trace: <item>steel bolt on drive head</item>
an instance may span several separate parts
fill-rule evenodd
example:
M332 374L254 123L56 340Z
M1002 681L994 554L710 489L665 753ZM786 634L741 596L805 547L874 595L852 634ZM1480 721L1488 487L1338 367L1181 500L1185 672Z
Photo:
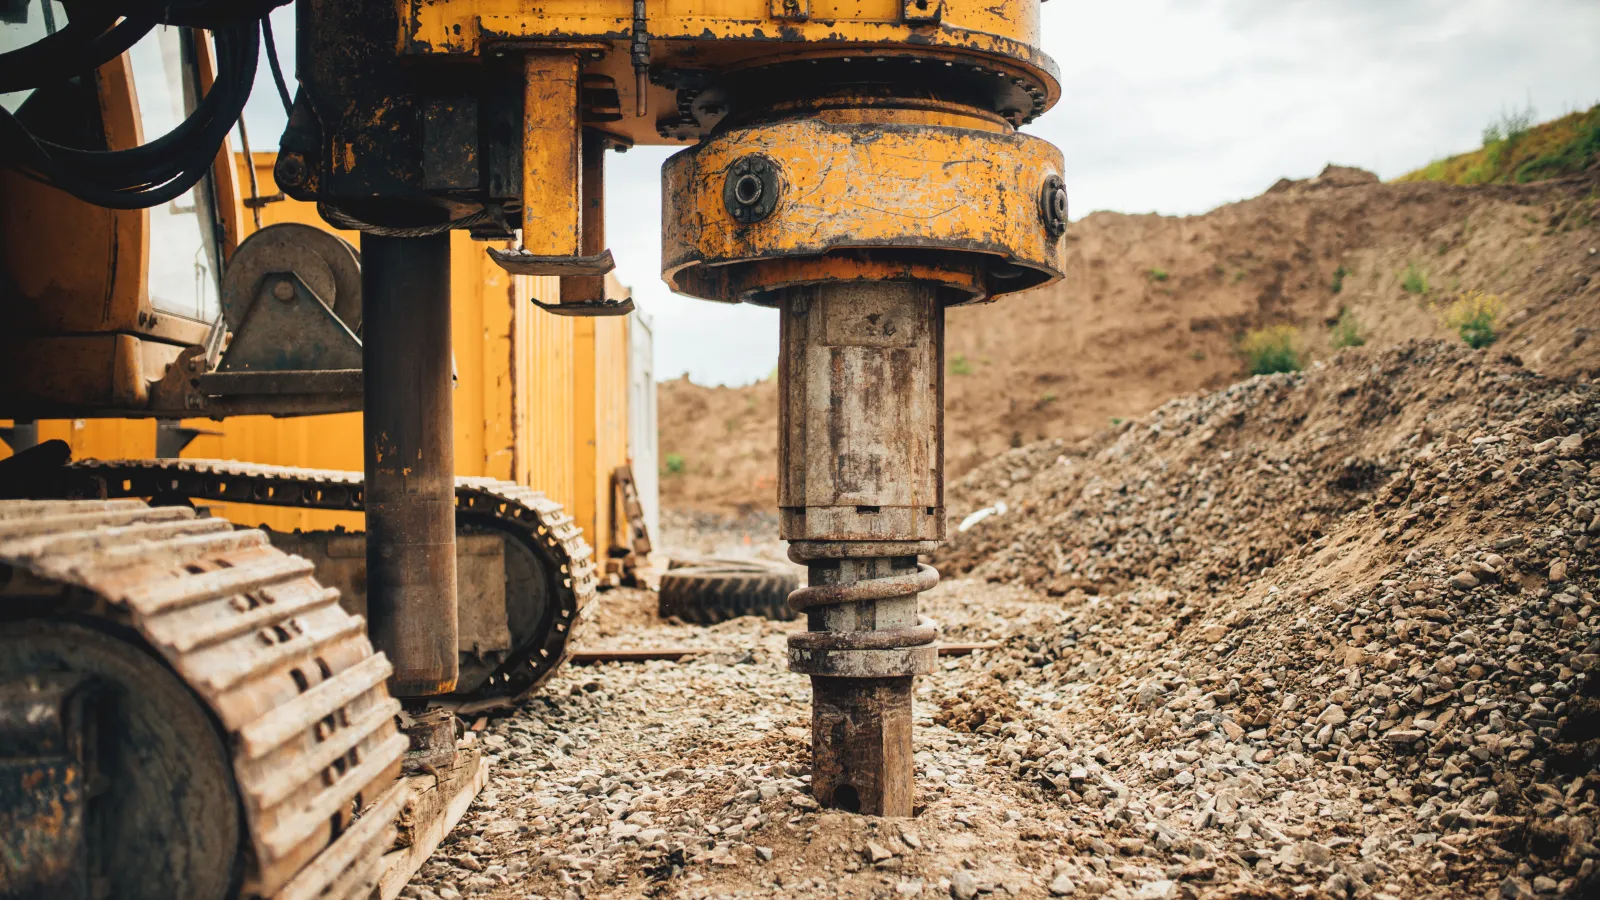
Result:
M728 213L741 224L752 224L767 218L776 206L780 191L776 163L763 155L751 155L736 160L729 168L724 185L723 200Z
M1068 199L1064 184L1060 176L1052 174L1045 178L1039 199L1040 213L1048 234L1053 238L1060 238L1065 232L1068 220Z

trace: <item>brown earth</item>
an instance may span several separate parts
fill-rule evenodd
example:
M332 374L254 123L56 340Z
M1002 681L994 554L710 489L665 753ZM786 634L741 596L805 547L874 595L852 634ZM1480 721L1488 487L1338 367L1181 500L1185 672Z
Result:
M1259 197L1190 217L1093 213L1069 228L1065 279L1059 285L982 306L952 310L948 318L947 474L954 479L1008 448L1044 438L1084 439L1117 420L1141 416L1173 396L1223 386L1245 376L1236 341L1251 328L1287 323L1298 326L1311 359L1331 356L1330 326L1346 308L1359 320L1372 346L1421 337L1450 337L1441 312L1464 292L1477 289L1499 296L1505 305L1502 336L1492 351L1515 353L1530 369L1557 377L1600 371L1600 343L1587 340L1600 321L1600 227L1600 176L1526 185L1383 184L1362 170L1331 167L1316 179L1281 182ZM776 385L769 380L742 388L705 388L680 379L659 387L662 459L681 459L681 472L663 472L663 507L733 513L772 507L775 496ZM1428 290L1408 294L1401 283L1410 267L1425 276ZM1346 272L1339 293L1331 289L1341 266Z

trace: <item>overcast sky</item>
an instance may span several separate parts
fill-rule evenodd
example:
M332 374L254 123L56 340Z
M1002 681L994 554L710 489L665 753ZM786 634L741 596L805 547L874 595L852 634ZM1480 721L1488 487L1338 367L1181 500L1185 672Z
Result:
M1028 130L1063 148L1073 219L1095 210L1189 214L1259 194L1280 177L1311 177L1329 161L1368 168L1388 179L1479 143L1482 129L1504 112L1532 105L1541 120L1600 103L1600 2L1593 0L1072 0L1051 0L1044 5L1044 48L1060 66L1065 97ZM715 304L673 296L659 279L659 169L667 151L643 146L610 158L607 176L609 243L641 309L655 320L657 377L668 378L687 372L695 382L741 384L766 376L776 366L776 316L768 310ZM263 64L247 117L257 149L273 147L284 120ZM292 18L286 8L275 14L285 55L292 54Z

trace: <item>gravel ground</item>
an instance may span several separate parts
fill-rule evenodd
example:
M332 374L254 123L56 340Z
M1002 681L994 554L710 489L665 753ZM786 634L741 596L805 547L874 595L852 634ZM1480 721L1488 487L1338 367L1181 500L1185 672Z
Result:
M1206 397L1177 400L1143 420L1075 447L1052 441L1010 452L953 487L952 514L1003 497L1009 509L956 537L940 564L957 573L923 598L947 641L1000 641L996 650L947 659L917 686L917 815L901 822L818 811L807 789L809 684L784 668L784 625L745 618L709 628L659 623L650 592L610 591L585 640L590 647L703 646L716 652L684 661L569 668L522 711L490 723L481 738L494 763L490 786L409 890L411 896L570 897L1308 897L1353 898L1598 896L1595 761L1600 755L1600 622L1590 536L1600 524L1600 400L1587 384L1544 380L1509 362L1435 343L1343 355L1306 373L1253 380ZM741 526L706 527L694 552L729 548L779 557L777 542Z

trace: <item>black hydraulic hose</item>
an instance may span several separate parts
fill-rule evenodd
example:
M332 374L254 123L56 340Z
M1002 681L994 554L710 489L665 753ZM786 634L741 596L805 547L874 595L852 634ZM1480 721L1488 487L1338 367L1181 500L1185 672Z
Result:
M209 172L224 138L237 120L251 91L259 59L260 27L258 19L216 30L218 76L195 112L169 134L140 147L117 151L94 151L62 146L36 138L12 115L0 107L0 158L35 178L92 204L117 209L150 208L181 196Z
M270 15L261 18L263 40L268 63L275 85L280 97L286 116L292 116L292 97L282 70L277 51Z
M61 29L31 44L0 55L0 93L32 89L95 69L120 55L146 35L157 24L152 17L129 17L118 22L115 15L90 14L72 19Z

